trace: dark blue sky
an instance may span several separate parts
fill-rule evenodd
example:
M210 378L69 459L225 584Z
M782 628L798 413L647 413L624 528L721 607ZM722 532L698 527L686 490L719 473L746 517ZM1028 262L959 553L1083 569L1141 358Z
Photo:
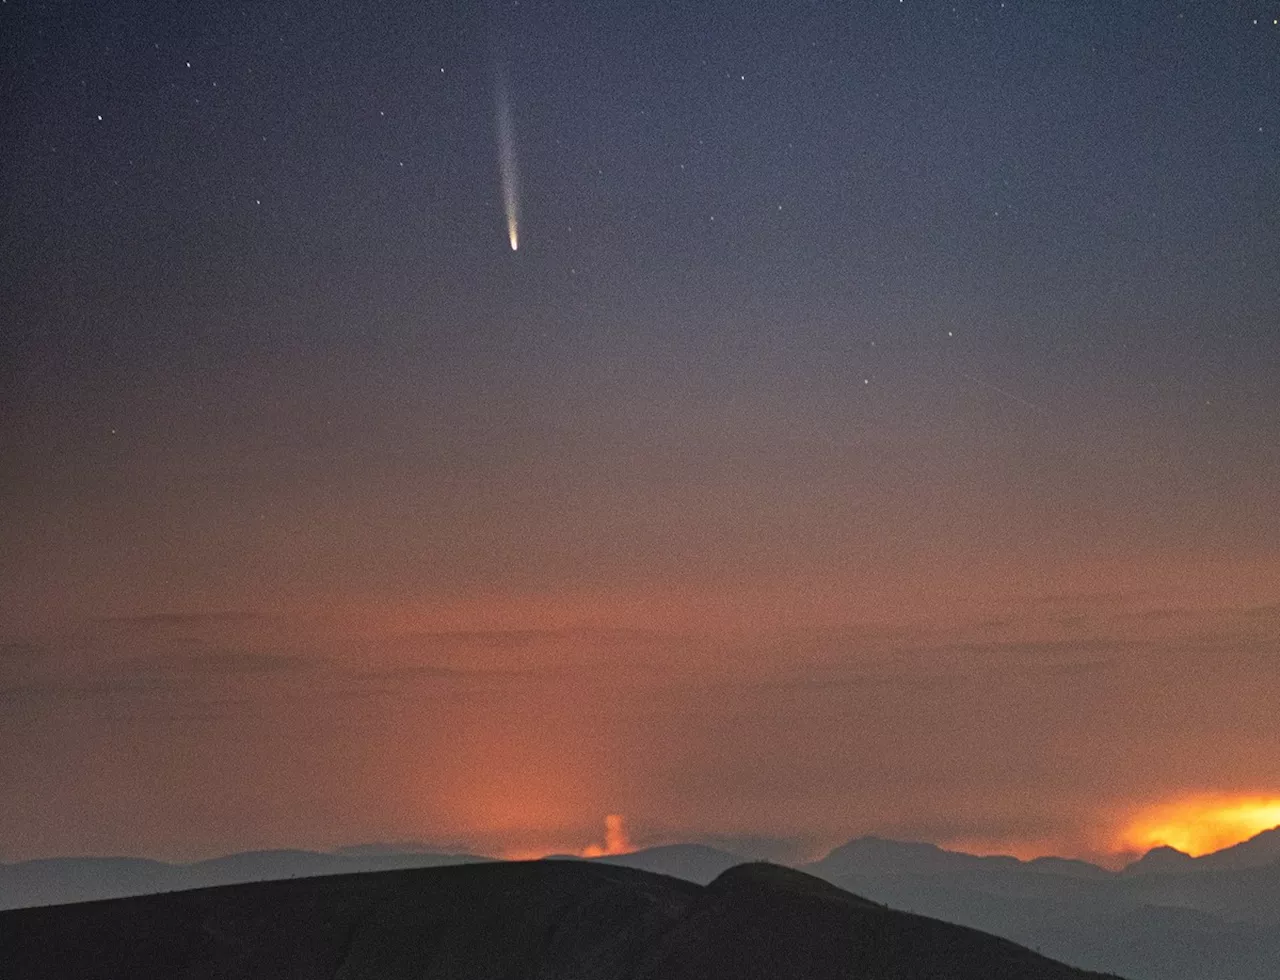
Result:
M3 170L0 574L4 585L0 694L24 705L25 779L55 758L69 776L27 787L41 806L72 808L122 714L176 773L157 702L227 703L215 683L134 688L140 666L210 648L351 667L513 670L497 645L406 651L403 634L536 632L525 671L560 663L559 630L643 630L694 676L812 675L805 630L838 630L819 663L850 670L889 655L902 677L932 676L931 651L973 644L1058 644L1066 666L1103 659L1138 678L1156 662L1208 669L1203 646L1163 647L1183 632L1270 649L1274 620L1250 615L1280 593L1280 2L668 3L8 3L0 5ZM785 808L742 822L761 800L729 779L724 810L670 802L733 766L702 726L715 712L690 680L669 708L688 748L619 783L595 774L552 793L577 809L520 820L464 807L461 775L387 833L520 833L594 824L621 797L656 826L798 835L899 826L932 836L1098 848L1098 804L1187 789L1266 790L1239 744L1131 784L1082 778L1064 801L1045 788L1040 826L975 809L973 790L939 800L935 823L906 820L917 803L848 809L869 787L839 780L862 756L840 709L794 703L827 751L812 773L783 752L765 768L803 798L823 785L817 825ZM184 839L120 805L119 847L188 849L321 834L231 809ZM496 72L508 78L521 189L519 251L507 247L495 131ZM489 765L511 747L492 715L508 693L451 707ZM647 661L643 642L569 643L594 677ZM1065 708L1058 733L1019 771L1033 794L1082 736ZM637 734L643 676L598 702L623 743ZM158 616L202 629L131 646L101 624ZM0 824L34 852L91 840L81 823L40 837L13 814ZM1115 627L1117 602L1127 617L1173 609L1180 629L1137 637ZM1133 758L1175 751L1146 729L1115 723ZM559 773L577 744L568 721L537 762ZM332 707L360 753L386 750L359 718ZM1044 596L1092 596L1070 622L1045 616ZM763 628L794 637L746 655L741 637ZM1001 747L957 736L977 773ZM426 728L422 744L452 759L451 727ZM785 722L768 711L745 726L746 745ZM888 628L914 630L910 656L883 643ZM225 637L227 612L272 625ZM371 825L330 814L326 826L372 832ZM286 730L301 708L262 709ZM570 680L539 695L577 703ZM1243 666L1221 683L1247 687L1258 679ZM892 745L892 710L874 731Z

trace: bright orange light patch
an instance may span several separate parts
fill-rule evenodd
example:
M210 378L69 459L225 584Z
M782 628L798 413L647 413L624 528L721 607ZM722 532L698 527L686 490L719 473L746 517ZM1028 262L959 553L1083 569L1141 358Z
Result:
M626 828L623 816L619 814L608 814L604 820L605 830L603 846L597 845L590 845L581 852L582 857L597 857L621 854L629 852L632 848Z
M1231 798L1227 797L1198 797L1150 809L1134 820L1125 831L1123 841L1127 849L1143 851L1160 846L1170 846L1193 856L1200 856L1244 841L1264 831L1280 826L1280 798L1270 797Z
M536 860L555 854L592 858L617 855L629 853L635 849L627 831L624 817L619 814L607 814L604 819L604 836L603 843L592 843L578 850L574 847L507 848L500 853L503 860Z

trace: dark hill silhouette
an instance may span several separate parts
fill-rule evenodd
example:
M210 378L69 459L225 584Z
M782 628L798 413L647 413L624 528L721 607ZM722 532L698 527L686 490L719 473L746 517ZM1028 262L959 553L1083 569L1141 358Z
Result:
M863 837L835 850L828 858L806 868L847 891L907 911L995 934L1068 963L1137 980L1276 980L1280 953L1280 862L1266 860L1280 841L1272 830L1241 845L1199 859L1160 850L1120 874L1078 861L1048 858L1027 861L950 852L933 845ZM413 844L354 847L337 854L296 851L257 852L186 865L131 859L60 859L0 865L0 908L71 902L261 880L483 861L471 856L424 853ZM651 848L629 854L575 861L592 865L635 867L705 884L742 860L739 856L703 846L687 844Z
M837 876L861 873L905 872L914 873L937 873L997 867L1015 867L1021 863L1016 858L1003 856L986 857L946 850L930 843L891 840L874 836L863 836L832 850L825 858L808 866L807 870L820 876L830 878Z
M930 843L892 840L873 836L862 836L834 849L824 858L807 866L805 870L828 879L844 875L896 873L929 874L987 871L1025 871L1084 878L1106 878L1111 874L1102 868L1081 860L1045 857L1024 861L1012 856L1003 855L981 856L945 849Z
M1213 855L1197 859L1161 848L1120 874L1080 863L980 857L950 852L928 845L861 837L808 868L841 887L892 906L999 935L1080 966L1120 973L1138 980L1276 980L1280 950L1280 864L1213 870ZM1269 836L1247 858L1257 861ZM1232 848L1218 853L1240 860Z
M1280 862L1280 826L1262 832L1242 842L1199 857L1194 857L1167 845L1152 849L1124 869L1125 874L1182 873L1200 871L1242 870L1269 866Z
M1196 858L1171 846L1163 845L1152 849L1123 869L1125 874L1141 875L1148 874L1183 873L1196 869Z
M1207 870L1235 870L1268 866L1280 861L1280 826L1258 834L1248 840L1196 859L1196 867Z
M720 977L755 980L1083 980L1091 976L994 936L881 907L800 872L769 865L743 865L726 872L706 887L655 874L601 863L542 861L379 872L252 884L0 913L0 975L9 980L118 980L124 978L292 977L319 980L534 978L541 980L689 980Z
M701 884L708 884L729 869L747 860L741 856L703 845L695 844L678 844L648 848L624 854L599 857L591 860L664 874Z

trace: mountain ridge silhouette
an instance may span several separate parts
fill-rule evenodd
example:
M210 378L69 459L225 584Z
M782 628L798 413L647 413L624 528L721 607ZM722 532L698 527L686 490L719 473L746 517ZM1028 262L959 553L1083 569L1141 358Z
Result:
M893 907L991 933L1039 950L1056 959L1138 980L1275 980L1275 964L1280 962L1280 862L1271 859L1273 848L1280 847L1280 832L1266 831L1249 841L1197 859L1169 849L1155 849L1121 870L1110 870L1072 859L993 857L952 852L933 844L868 837L855 838L801 869L846 891ZM403 851L384 845L356 845L332 854L293 850L250 852L181 865L136 858L63 858L0 865L0 908L55 904L264 880L407 868L494 862L480 855ZM747 857L701 843L663 845L623 854L586 858L564 856L569 863L638 869L707 886L731 868L749 862Z
M12 980L106 980L118 977L166 976L170 978L306 976L320 980L429 980L527 976L548 980L688 980L722 976L751 980L1103 980L1103 975L1077 970L996 936L888 908L797 870L759 863L740 864L703 886L651 872L586 861L531 861L386 871L255 883L0 913L0 975Z

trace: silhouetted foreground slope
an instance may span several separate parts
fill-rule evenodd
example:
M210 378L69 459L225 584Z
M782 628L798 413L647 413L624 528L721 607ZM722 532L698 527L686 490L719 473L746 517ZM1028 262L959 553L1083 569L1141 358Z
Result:
M484 978L555 980L707 980L720 977L744 980L1081 980L1096 976L1064 966L1002 939L875 905L800 872L761 864L738 866L705 887L637 870L596 864L546 861L383 872L261 883L0 913L0 976L8 980L127 978L313 978L317 980L480 980Z

